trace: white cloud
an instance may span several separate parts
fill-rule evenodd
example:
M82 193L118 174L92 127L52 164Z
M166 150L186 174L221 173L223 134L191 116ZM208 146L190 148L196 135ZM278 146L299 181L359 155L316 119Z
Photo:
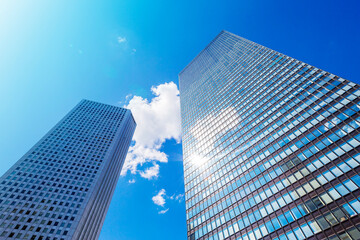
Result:
M159 173L159 165L155 163L154 166L153 166L149 168L144 171L140 171L140 175L144 178L148 179L157 178L157 177Z
M127 41L126 37L122 37L120 36L117 38L118 42L119 43L123 43Z
M166 199L170 199L170 200L179 202L180 204L184 199L184 194L174 194L170 196L167 196L166 193L165 189L161 189L158 193L158 194L152 197L152 199L154 203L155 204L162 207L164 209L158 212L159 214L163 214L167 212L169 209L170 208L165 209L165 207Z
M163 210L162 210L157 213L159 214L164 214L170 209L168 208Z
M172 82L169 83L164 83L150 89L155 96L150 101L139 96L132 96L132 98L125 107L131 110L137 124L133 139L136 143L130 147L121 174L124 175L129 171L133 174L140 173L141 176L148 179L156 178L159 173L159 166L157 162L167 163L168 159L167 155L159 149L166 140L173 139L180 143L181 136L180 115L180 106L179 91L176 84ZM141 166L146 163L152 163L153 166L143 171L138 170L138 166Z
M164 196L166 196L165 191L165 189L161 189L158 194L152 197L152 200L156 205L161 206L163 207L166 202Z
M181 201L184 200L184 194L179 194L177 195L175 194L169 197L171 200L175 200L179 202L183 202Z
M125 96L125 100L123 101L119 101L119 104L125 105L124 106L128 104L133 95L131 94L129 94Z
M128 181L131 185L132 184L135 183L135 179L132 179Z
M179 194L175 196L175 200L179 201L180 203L184 198L184 194Z
M128 101L129 101L129 100L133 95L132 94L128 94L127 96L126 94L125 100Z

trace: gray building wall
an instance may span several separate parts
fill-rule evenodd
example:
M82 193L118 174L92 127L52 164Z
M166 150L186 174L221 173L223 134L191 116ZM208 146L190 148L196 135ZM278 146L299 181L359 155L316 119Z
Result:
M86 100L83 100L72 110L32 148L11 168L0 178L0 239L97 239L99 235L122 167L136 126L130 110Z

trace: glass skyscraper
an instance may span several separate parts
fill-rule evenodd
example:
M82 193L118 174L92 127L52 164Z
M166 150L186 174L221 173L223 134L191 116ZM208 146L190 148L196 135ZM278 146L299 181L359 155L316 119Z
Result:
M0 178L0 239L63 240L77 239L89 240L98 238L123 164L135 129L136 124L130 110L86 100L83 100L72 110L11 168Z
M360 111L360 86L342 78L223 30L179 75L183 140L184 169L188 239L220 240L225 239L249 240L258 239L292 240L301 239L360 239Z

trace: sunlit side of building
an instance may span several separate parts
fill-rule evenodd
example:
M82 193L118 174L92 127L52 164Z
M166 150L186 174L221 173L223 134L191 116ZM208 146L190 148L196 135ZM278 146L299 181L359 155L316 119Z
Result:
M183 151L188 239L220 240L225 239L251 240L256 239L294 240L299 239L360 239L360 153L360 97L359 85L223 30L179 75L183 140Z

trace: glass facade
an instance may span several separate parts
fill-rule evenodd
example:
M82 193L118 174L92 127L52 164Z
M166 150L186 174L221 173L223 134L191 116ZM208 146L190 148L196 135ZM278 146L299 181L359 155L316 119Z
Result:
M225 239L249 240L258 239L292 240L311 239L360 239L360 87L356 84L285 55L223 30L179 75L183 142L184 172L188 239L220 240Z
M0 239L62 240L69 239L98 239L102 225L135 129L136 124L129 110L122 108L94 102L83 100L71 111L11 168L0 178Z

